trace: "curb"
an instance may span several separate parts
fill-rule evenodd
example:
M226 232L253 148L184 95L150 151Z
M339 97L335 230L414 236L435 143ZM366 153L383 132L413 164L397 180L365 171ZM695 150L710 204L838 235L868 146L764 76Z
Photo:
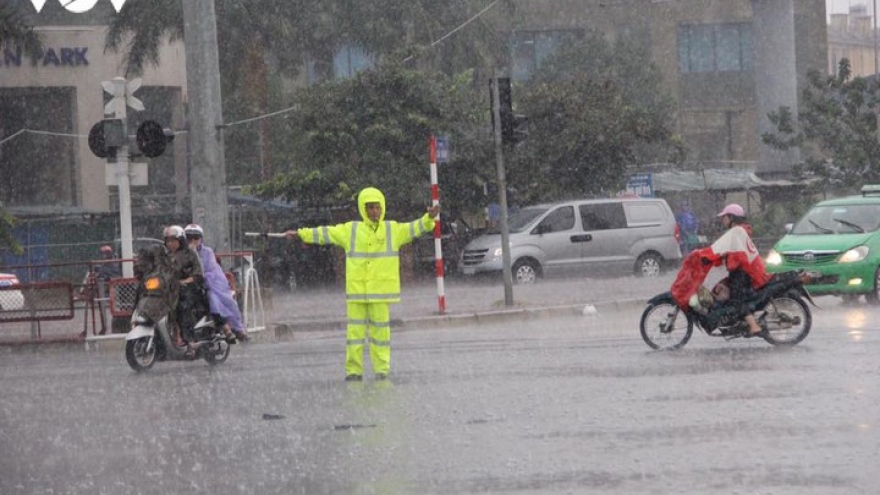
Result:
M590 315L600 315L606 312L633 311L641 312L645 305L645 299L632 299L634 300L606 301L593 304L583 303L554 306L539 306L494 310L479 312L397 318L393 318L391 323L393 331L422 330L428 328L452 328L470 325L477 323L495 323L513 320L521 321L560 316L585 316L587 307L594 308ZM296 335L324 331L344 331L347 321L342 318L330 318L332 319L277 322L274 327L275 341L288 341L296 339Z

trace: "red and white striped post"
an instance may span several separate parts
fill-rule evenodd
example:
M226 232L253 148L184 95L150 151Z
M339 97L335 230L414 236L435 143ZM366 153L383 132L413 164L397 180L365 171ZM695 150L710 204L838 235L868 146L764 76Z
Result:
M442 251L440 215L435 219L434 236L436 277L437 282L438 300L438 310L440 314L445 314L444 265ZM431 134L429 147L430 151L430 169L432 202L432 206L439 206L440 202L437 166L436 137Z

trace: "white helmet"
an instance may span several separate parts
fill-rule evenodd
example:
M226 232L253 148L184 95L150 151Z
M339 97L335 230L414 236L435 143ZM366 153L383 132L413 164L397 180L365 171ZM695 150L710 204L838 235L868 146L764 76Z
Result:
M165 228L163 234L163 238L175 238L179 240L185 241L185 233L183 228L178 225L172 225Z
M185 234L187 236L202 238L204 237L204 233L202 227L197 224L192 223L188 225L184 228Z

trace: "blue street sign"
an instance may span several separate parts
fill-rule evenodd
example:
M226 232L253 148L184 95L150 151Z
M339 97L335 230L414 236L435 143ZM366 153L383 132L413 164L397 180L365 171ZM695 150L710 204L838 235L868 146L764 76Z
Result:
M635 174L629 177L626 186L626 192L641 197L653 197L653 173L643 173L641 174Z
M445 136L437 136L436 139L436 157L437 163L449 163L449 142Z

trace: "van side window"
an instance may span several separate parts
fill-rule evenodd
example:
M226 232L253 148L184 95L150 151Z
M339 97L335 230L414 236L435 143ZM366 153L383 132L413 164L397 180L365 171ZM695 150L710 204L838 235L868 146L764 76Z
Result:
M622 204L618 203L602 203L598 204L585 204L579 206L583 228L586 231L617 229L626 228L626 219Z
M635 227L658 226L662 224L665 217L663 208L660 205L660 203L649 202L639 203L629 203L625 204L627 215L629 219L629 227Z
M541 221L536 230L542 233L546 233L563 231L572 229L575 224L574 208L571 206L563 206L552 211Z

